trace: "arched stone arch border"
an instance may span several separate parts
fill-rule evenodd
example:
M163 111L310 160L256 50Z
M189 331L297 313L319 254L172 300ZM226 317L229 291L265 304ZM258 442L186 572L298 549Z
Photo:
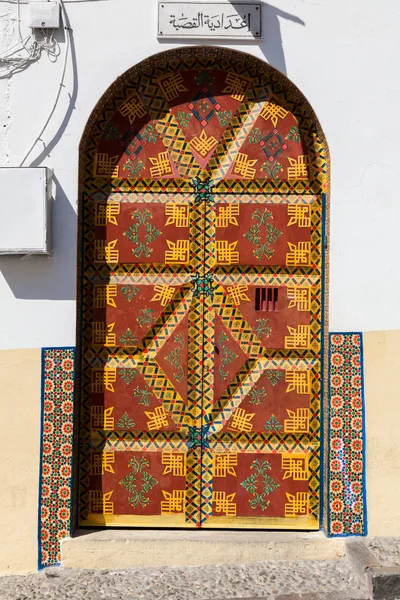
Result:
M321 418L321 458L321 470L323 483L321 525L329 534L342 533L355 533L350 531L333 531L328 528L331 521L328 516L330 472L328 468L329 453L328 440L329 436L328 367L328 285L329 255L326 241L329 237L330 158L326 140L316 115L304 95L283 74L254 56L224 48L204 47L187 47L171 50L149 57L123 74L108 88L95 107L85 128L80 145L79 195L78 220L82 218L82 190L87 179L92 177L91 156L113 103L138 74L144 75L155 68L167 72L181 62L207 61L208 66L215 65L241 73L267 75L274 83L281 101L298 119L300 130L308 146L311 174L310 180L294 182L298 193L311 193L324 195L324 296L322 336L323 374L323 390ZM82 244L81 233L78 237L78 285L77 328L78 336L77 349L43 349L42 438L42 448L39 507L39 567L60 563L59 543L62 538L71 534L76 526L76 508L77 468L73 477L72 443L75 450L75 464L77 457L80 372L75 375L75 396L72 387L70 374L64 370L62 361L75 360L79 365L80 325L83 303L81 288L79 284L82 269L80 248ZM65 445L58 469L64 468L65 479L56 478L50 479L46 471L49 460L55 457L61 442ZM277 192L290 193L293 182L265 180L265 193ZM54 385L58 380L64 387L62 392L54 396ZM61 434L60 429L66 437L61 439ZM74 433L71 427L74 420Z

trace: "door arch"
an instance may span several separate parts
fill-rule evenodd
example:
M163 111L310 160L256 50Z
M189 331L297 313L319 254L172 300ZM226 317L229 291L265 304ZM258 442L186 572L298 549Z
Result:
M328 184L328 149L314 112L298 89L272 67L251 56L231 50L204 47L173 50L151 57L122 75L105 93L90 117L80 147L78 374L80 393L79 472L79 517L81 525L317 529L320 523L321 417L325 323L323 296L325 196Z

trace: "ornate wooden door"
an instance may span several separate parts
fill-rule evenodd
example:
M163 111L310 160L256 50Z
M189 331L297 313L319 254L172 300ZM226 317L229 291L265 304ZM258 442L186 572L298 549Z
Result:
M97 110L82 148L82 266L81 315L80 524L85 525L206 527L319 528L319 426L321 367L322 196L325 164L318 129L288 82L264 66L261 72L249 57L203 49L200 59L189 52L175 53L162 69L156 61L118 81L104 106Z

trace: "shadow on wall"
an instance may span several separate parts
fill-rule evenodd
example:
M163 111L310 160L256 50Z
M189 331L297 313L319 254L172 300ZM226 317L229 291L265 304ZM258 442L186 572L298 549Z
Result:
M36 256L23 257L19 256L6 256L0 257L0 270L13 293L16 298L25 299L76 300L76 255L77 215L57 178L53 175L54 186L52 208L52 257ZM72 89L68 94L69 98L69 103L62 122L52 138L35 158L30 159L29 166L36 167L45 164L50 153L62 137L75 107L78 91L78 77L77 64L73 32L69 29L70 39L70 58L73 78ZM55 34L59 43L65 43L65 30L61 27ZM38 151L38 143L32 151L31 157ZM67 21L66 26L71 26Z
M57 178L53 175L53 180L55 184L54 197L52 208L52 222L53 256L49 257L41 256L31 256L27 257L15 256L0 256L0 271L16 298L25 299L76 300L76 251L77 219L76 214Z
M241 41L240 44L243 52L246 52L246 46L251 45L258 44L267 62L287 76L287 71L281 31L280 19L286 19L300 25L305 26L305 22L295 15L286 12L278 8L267 3L263 2L262 21L262 40L258 42L250 41ZM233 41L213 40L204 42L199 40L202 45L232 46ZM181 45L186 45L193 46L197 42L192 39L190 40L176 40ZM166 45L171 43L167 40L159 40L161 45ZM260 2L260 0L251 0L251 2ZM233 3L237 0L229 0Z

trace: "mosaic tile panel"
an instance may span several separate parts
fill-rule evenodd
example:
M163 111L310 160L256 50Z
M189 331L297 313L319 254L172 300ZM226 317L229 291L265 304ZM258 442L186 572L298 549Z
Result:
M42 353L42 407L41 430L41 456L39 490L39 509L38 556L39 568L57 565L60 561L60 540L71 535L73 429L74 407L74 370L75 348L43 348Z
M329 415L329 445L328 449L329 463L328 480L329 484L328 501L328 534L332 536L367 535L366 493L365 486L365 432L363 386L362 337L362 333L334 333L330 337Z

